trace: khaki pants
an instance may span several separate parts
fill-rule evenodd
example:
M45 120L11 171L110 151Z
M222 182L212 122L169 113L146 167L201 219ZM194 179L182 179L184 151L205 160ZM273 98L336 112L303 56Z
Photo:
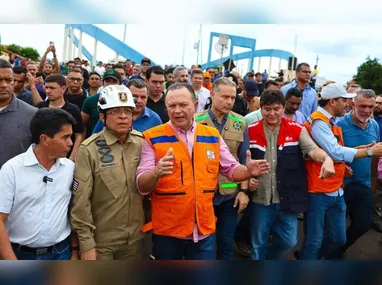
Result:
M97 256L98 260L140 260L141 258L141 254L142 240L140 240L130 245L126 244L107 246L97 247Z

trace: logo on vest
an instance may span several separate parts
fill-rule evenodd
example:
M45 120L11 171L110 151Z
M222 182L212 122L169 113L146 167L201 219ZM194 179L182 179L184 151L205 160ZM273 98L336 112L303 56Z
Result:
M215 152L212 150L206 150L207 158L207 159L211 160L215 160Z
M293 138L288 136L284 139L287 141L292 141L293 139Z
M242 131L244 127L244 126L243 122L239 121L235 121L237 122L233 122L233 128L238 131Z

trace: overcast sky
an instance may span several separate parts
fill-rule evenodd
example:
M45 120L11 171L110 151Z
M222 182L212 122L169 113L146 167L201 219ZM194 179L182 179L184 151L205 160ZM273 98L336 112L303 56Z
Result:
M222 25L202 24L202 50L198 63L204 63L207 59L210 32L224 33L257 39L256 49L280 49L292 52L296 49L296 55L299 61L314 65L318 54L319 75L344 84L357 72L357 68L368 56L382 58L382 34L375 31L381 31L382 24L373 24L367 22L359 24L341 24L337 23L323 24L296 24L292 25L258 24L226 24ZM199 24L180 24L156 23L155 25L133 24L127 25L126 42L133 48L154 61L158 64L181 64L183 57L183 48L185 45L184 63L187 67L196 62L197 54L193 44L198 40ZM63 58L64 24L46 24L42 25L22 24L0 24L0 31L2 44L16 43L22 46L30 46L36 48L42 55L50 41L54 41L56 46L59 60ZM123 40L124 24L109 24L107 25L96 25L112 35ZM97 60L107 61L115 57L115 53L101 43L98 44ZM83 41L88 50L93 52L94 39L84 34ZM237 61L237 69L242 73L246 73L248 60ZM269 68L269 58L261 58L260 72ZM278 69L279 59L273 59L271 69L273 73ZM255 59L254 70L258 71L258 60ZM212 59L218 59L219 55L214 51ZM284 70L287 66L287 62L283 61L281 66ZM234 53L246 50L234 48ZM297 36L297 46L294 45ZM79 31L75 33L79 38Z

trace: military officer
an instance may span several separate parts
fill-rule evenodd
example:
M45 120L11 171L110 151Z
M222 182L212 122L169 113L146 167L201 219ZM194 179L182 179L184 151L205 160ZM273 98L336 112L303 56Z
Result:
M248 129L245 118L231 110L234 104L236 95L236 84L225 76L214 81L211 95L212 105L206 110L195 114L194 118L196 122L218 129L234 158L245 166L246 160L246 152L249 148L249 144ZM229 260L233 258L233 254L234 236L238 219L238 214L244 210L247 206L249 201L247 194L248 188L248 180L241 183L236 183L221 175L219 177L218 190L214 197L214 209L217 220L216 230L217 256L217 260Z
M136 170L140 160L140 154L143 141L142 133L132 130L132 113L135 106L132 94L128 88L122 85L107 86L101 93L98 104L101 119L105 126L104 130L90 137L81 144L76 161L75 178L73 185L73 196L71 212L71 222L73 231L77 233L79 244L80 259L85 260L106 260L139 259L140 255L141 242L143 235L140 230L144 222L144 215L142 205L142 197L137 190L135 180Z

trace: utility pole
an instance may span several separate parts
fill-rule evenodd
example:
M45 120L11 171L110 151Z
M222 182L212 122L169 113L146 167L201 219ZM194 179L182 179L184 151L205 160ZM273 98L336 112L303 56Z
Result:
M318 64L319 56L317 54L316 61L316 66L318 66Z

